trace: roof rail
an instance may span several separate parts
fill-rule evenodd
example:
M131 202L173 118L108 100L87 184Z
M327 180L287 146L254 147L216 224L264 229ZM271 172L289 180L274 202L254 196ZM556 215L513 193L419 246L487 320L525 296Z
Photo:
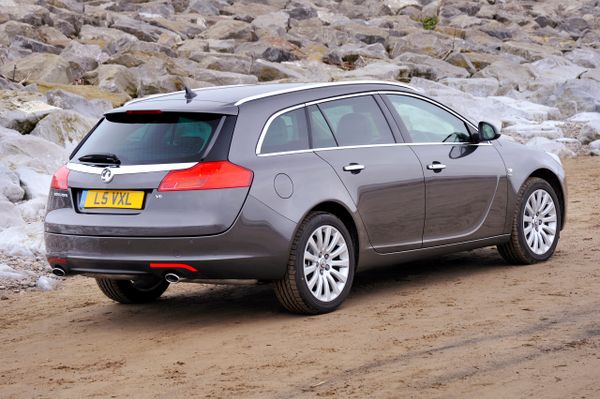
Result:
M354 81L351 80L347 81L330 82L316 83L310 83L297 87L278 90L246 97L239 100L233 105L237 106L255 100L269 97L277 95L312 89L325 87L356 84L382 84L391 85L408 89L413 91L417 91L415 88L409 85L398 82L393 82L373 80L358 80Z
M125 103L124 105L128 105L147 100L156 98L178 94L185 94L186 92L185 90L181 90L176 92L162 93L150 95L140 98L133 99ZM235 85L231 85L213 86L200 88L192 89L193 92L200 91L210 90L235 87L249 86L251 84L237 84Z

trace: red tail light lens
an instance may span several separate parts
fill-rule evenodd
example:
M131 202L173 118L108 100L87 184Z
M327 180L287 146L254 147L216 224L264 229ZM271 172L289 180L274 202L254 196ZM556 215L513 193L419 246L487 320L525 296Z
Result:
M51 183L51 188L59 190L68 190L68 180L69 170L66 166L62 166L61 168L56 171L52 178Z
M249 187L253 178L253 172L250 170L226 161L211 162L199 163L193 167L188 169L169 172L165 177L159 186L158 191L174 191L197 190Z

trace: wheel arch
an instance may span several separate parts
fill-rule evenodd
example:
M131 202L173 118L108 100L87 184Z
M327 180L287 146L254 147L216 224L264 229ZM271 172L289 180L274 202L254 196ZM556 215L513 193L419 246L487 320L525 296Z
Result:
M560 229L562 230L565 224L566 214L565 194L560 180L556 174L550 170L545 168L539 168L530 174L527 178L535 177L540 178L548 182L551 186L555 192L558 197L561 215L561 224Z

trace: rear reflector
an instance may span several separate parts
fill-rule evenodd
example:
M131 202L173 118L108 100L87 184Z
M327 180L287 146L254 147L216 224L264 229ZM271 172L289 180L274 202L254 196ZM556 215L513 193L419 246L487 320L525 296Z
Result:
M171 191L202 190L232 188L249 187L253 178L253 172L250 170L226 161L211 162L199 163L191 168L183 170L172 171L167 174L159 186L158 191Z
M52 178L51 183L51 188L59 190L68 190L68 180L69 170L66 166L62 166L61 168L56 171Z
M66 265L67 261L67 259L66 258L54 257L48 257L47 259L48 263L52 266L57 265Z
M173 269L183 269L194 272L197 272L198 270L192 266L186 264L178 263L150 263L150 268L154 268Z

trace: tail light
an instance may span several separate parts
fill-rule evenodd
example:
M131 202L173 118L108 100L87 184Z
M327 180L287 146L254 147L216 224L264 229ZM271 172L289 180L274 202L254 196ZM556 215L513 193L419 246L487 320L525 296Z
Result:
M202 190L232 188L250 187L253 177L253 172L250 170L226 161L211 162L199 163L193 167L188 169L169 172L164 178L159 186L158 191L171 191Z
M51 182L51 188L58 190L68 190L68 181L69 169L65 166L63 166L57 170L53 176Z

